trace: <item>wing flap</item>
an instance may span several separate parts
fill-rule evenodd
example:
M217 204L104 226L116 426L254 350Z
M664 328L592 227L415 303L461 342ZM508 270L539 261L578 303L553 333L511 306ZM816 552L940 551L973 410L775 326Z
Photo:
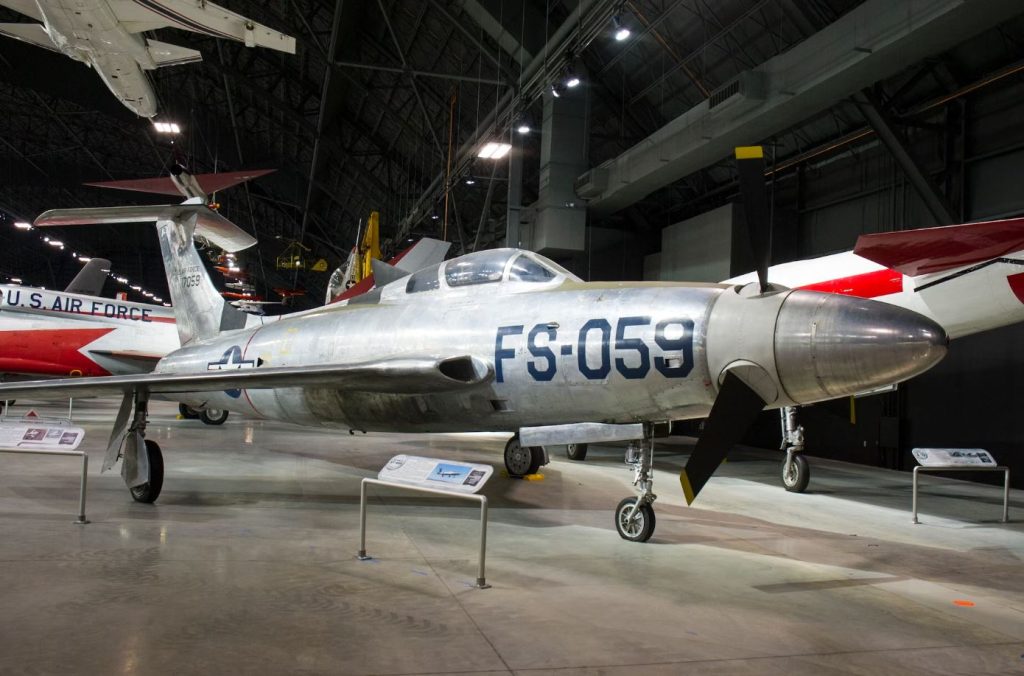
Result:
M1024 218L1009 219L885 233L862 235L858 238L854 253L862 257L910 276L934 273L978 263L1024 249Z
M151 39L147 39L147 49L149 53L158 67L165 67L169 66L180 65L202 61L202 54L196 50Z
M137 391L153 394L173 394L241 389L264 389L298 387L327 387L339 390L399 394L427 394L456 391L490 382L494 370L487 364L468 356L445 358L408 358L344 365L320 365L296 367L259 367L250 369L220 370L195 373L150 373L137 375L28 381L15 383L0 383L0 401L21 398L54 399L103 397Z

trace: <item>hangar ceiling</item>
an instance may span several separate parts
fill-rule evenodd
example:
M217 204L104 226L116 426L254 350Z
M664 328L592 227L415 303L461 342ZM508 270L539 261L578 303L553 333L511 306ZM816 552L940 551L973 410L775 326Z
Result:
M275 270L275 260L290 241L300 241L333 268L340 264L370 210L381 210L383 235L427 234L452 240L455 253L504 243L508 165L472 159L481 140L508 136L523 118L535 129L523 138L523 205L538 199L541 100L570 67L582 74L589 100L588 154L591 168L618 157L703 102L742 73L758 67L846 17L863 3L857 0L527 0L426 0L414 3L397 0L223 0L219 3L297 38L294 56L171 30L160 31L161 39L202 51L204 62L152 72L163 119L179 122L184 133L171 140L121 106L88 68L65 57L0 38L0 207L9 222L0 227L0 279L17 276L34 285L63 285L78 267L70 255L58 256L35 234L11 229L13 219L29 220L47 208L157 202L161 199L84 187L87 181L159 176L176 160L199 172L276 167L277 173L218 196L224 213L259 237L258 254L245 261L269 298L271 287L309 288L308 305L321 297L327 275ZM773 144L775 166L789 170L829 160L875 141L879 118L891 121L897 139L934 124L948 103L980 87L998 87L1020 78L1022 21L993 15L991 29L925 60L905 63L873 89L876 115L848 95L803 119L788 120L767 137L746 140ZM659 228L734 198L734 174L723 157L707 153L698 165L605 213L590 215L590 223L635 232L646 248L656 247ZM148 228L116 227L62 232L70 250L113 259L114 270L157 292L166 290L156 240ZM622 43L613 38L613 17L633 31ZM3 9L0 22L24 19Z

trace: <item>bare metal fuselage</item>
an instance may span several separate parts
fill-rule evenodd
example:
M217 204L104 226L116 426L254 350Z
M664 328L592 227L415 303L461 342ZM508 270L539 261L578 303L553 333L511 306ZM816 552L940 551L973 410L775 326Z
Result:
M326 388L294 388L205 393L191 403L307 425L321 424L363 430L425 431L515 430L522 426L587 421L626 422L706 416L717 390L710 380L703 347L708 312L721 287L583 288L589 285L569 283L552 290L515 292L496 284L474 287L455 297L441 292L418 294L379 304L353 304L308 312L253 330L238 331L174 352L159 365L159 371L188 372L217 368L355 363L388 357L469 355L495 368L495 380L470 391L452 394L418 395L341 392ZM615 350L615 330L623 318L647 317L643 324L636 320L624 329L623 341L640 341ZM241 359L224 359L237 346ZM671 349L659 348L658 327L662 323L661 342ZM543 322L538 324L538 307L544 307ZM580 345L586 354L582 371ZM679 348L685 340L688 356Z

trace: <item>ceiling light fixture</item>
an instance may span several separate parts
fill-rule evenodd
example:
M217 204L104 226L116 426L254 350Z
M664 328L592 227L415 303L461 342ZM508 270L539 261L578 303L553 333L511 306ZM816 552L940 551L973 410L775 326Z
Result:
M21 221L14 222L14 227L18 229L25 230L30 230L34 228L30 223Z
M488 142L482 147L478 153L478 157L485 159L502 159L511 149L511 145L503 142Z
M153 124L155 130L160 133L173 134L179 134L181 130L179 125L177 123L169 122L160 122L154 121Z
M614 35L615 40L621 42L630 37L631 33L630 29L623 23L622 23L620 15L615 15L613 18L613 25L615 30Z

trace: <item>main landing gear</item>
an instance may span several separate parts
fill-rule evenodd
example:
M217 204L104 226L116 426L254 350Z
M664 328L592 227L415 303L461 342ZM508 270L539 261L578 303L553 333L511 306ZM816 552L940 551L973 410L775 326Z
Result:
M530 447L522 446L518 433L507 442L504 452L504 460L506 469L510 477L520 477L536 473L542 465L547 464L547 457L545 451L542 447Z
M657 497L653 492L653 429L651 425L644 424L644 439L631 442L626 452L626 463L633 467L634 475L633 485L639 489L639 496L624 499L619 503L615 511L615 526L620 537L633 542L646 542L653 534L656 522L653 504Z
M786 457L783 463L781 475L785 489L790 492L805 492L810 479L810 466L802 454L804 447L804 430L797 422L797 407L784 407L780 410L782 433L782 441L781 450L786 451Z
M213 409L207 409L197 410L183 403L179 403L179 414L185 419L200 419L204 424L211 425L222 425L228 418L229 412L225 410Z
M110 439L102 468L103 472L110 469L121 459L121 474L134 500L141 503L154 503L161 493L164 475L164 464L161 450L157 442L145 438L145 431L148 421L148 394L139 392L127 392L123 398Z

